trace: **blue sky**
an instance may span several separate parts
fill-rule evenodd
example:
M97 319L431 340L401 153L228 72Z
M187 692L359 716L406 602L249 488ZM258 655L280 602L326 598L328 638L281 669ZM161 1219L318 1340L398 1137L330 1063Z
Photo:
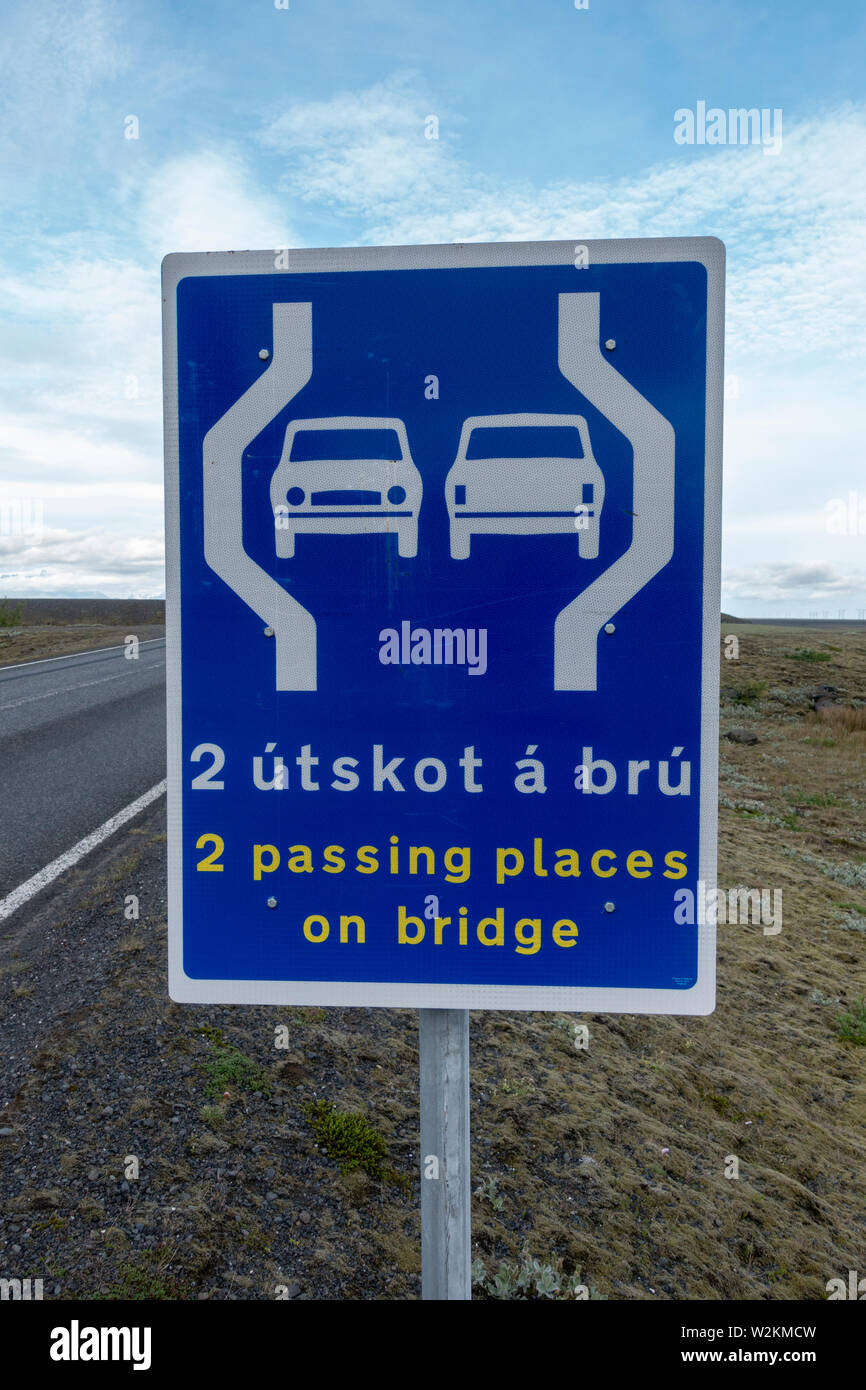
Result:
M682 3L678 0L551 0L436 0L290 0L286 10L267 0L173 3L90 0L44 6L6 0L0 48L0 207L0 594L162 594L162 475L159 263L165 252L281 246L711 234L729 246L723 606L743 615L866 611L866 462L864 458L864 348L866 344L866 10L861 3ZM768 155L760 145L675 143L675 111L698 105L781 111L781 149ZM827 526L834 502L846 502L847 525ZM424 139L425 117L439 120L439 140ZM138 139L124 138L134 115Z

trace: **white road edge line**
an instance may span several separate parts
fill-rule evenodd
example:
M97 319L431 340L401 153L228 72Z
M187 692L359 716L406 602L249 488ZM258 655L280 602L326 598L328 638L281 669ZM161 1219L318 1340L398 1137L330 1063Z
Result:
M7 670L18 669L27 666L62 660L68 660L79 656L112 651L120 649L126 644L122 643L107 647L95 649L89 649L85 651L69 653L52 658L35 659L29 662L0 666L0 675ZM146 639L138 645L142 646L165 641L165 637L160 639Z
M81 859L152 802L165 793L167 782L163 780L108 820L102 825L10 893L0 901L0 920L7 918L32 897Z

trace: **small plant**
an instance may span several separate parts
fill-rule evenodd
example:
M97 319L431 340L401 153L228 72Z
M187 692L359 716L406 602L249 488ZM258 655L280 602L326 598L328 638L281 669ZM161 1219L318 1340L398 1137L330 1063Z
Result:
M863 995L855 997L853 1011L836 1015L835 1020L840 1038L858 1045L866 1045L866 999Z
M305 1106L304 1111L313 1129L317 1143L336 1161L342 1174L359 1168L378 1180L384 1176L383 1164L387 1153L387 1148L384 1140L360 1112L340 1112L329 1102L321 1099Z
M233 1047L224 1046L215 1058L206 1064L206 1072L208 1079L206 1090L207 1095L214 1098L221 1097L228 1088L233 1087L269 1097L272 1093L273 1085L267 1074L260 1066Z
M835 998L825 995L819 988L813 988L810 994L810 1002L825 1005L840 1004L842 1000Z
M200 1113L201 1118L210 1128L215 1130L224 1127L226 1120L226 1116L224 1110L218 1105L209 1105L201 1108Z
M226 1042L220 1029L208 1024L200 1026L196 1031L218 1048L225 1048L229 1046Z
M10 607L8 600L5 598L0 599L0 627L15 627L21 625L22 615L22 608L20 603L13 607Z
M812 649L803 649L801 648L784 654L792 659L808 662L829 662L831 659L831 652L822 652Z
M326 1012L323 1008L314 1006L300 1006L287 1011L287 1018L289 1023L295 1026L300 1026L322 1022L326 1016Z
M854 912L847 912L838 924L840 930L852 931L866 935L866 917Z
M485 1198L495 1210L501 1210L504 1204L504 1198L497 1191L497 1183L496 1179L493 1175L489 1175L486 1179L482 1180L474 1195L480 1198Z
M164 1300L171 1301L189 1298L192 1291L190 1285L168 1273L168 1268L177 1251L161 1246L152 1251L144 1252L139 1258L120 1267L118 1271L118 1279L106 1292L93 1294L90 1298L105 1300Z
M766 682L756 682L747 682L739 687L732 690L732 696L735 704L751 704L757 701L765 692L767 687Z
M512 1079L506 1076L501 1083L493 1088L492 1093L494 1097L499 1094L510 1095L521 1097L535 1093L535 1086L533 1081L529 1076L522 1079Z
M532 1258L516 1263L502 1261L493 1275L488 1276L484 1263L479 1258L473 1262L471 1272L472 1284L478 1286L492 1298L513 1300L581 1298L593 1301L606 1301L606 1297L593 1286L588 1287L581 1282L580 1272L565 1277L559 1265L544 1264Z

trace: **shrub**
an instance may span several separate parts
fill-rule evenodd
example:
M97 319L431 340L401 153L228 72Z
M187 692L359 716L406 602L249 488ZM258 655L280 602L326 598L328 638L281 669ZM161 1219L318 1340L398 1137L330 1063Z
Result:
M836 1022L839 1035L842 1040L866 1046L866 998L862 996L857 996L854 1001L854 1006L852 1012L836 1015Z
M317 1143L336 1161L342 1174L360 1168L370 1176L378 1179L384 1177L383 1162L387 1154L385 1141L361 1113L355 1112L340 1112L330 1103L321 1099L305 1106L304 1111L313 1128Z
M14 607L10 607L7 599L0 599L0 627L15 627L21 625L22 615L22 608L20 602Z
M740 705L753 703L763 696L767 687L765 682L755 682L747 683L731 691L734 703Z

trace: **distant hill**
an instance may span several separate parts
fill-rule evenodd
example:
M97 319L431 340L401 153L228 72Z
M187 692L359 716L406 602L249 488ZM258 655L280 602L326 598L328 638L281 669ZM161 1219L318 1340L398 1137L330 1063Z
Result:
M136 599L29 597L20 599L8 598L8 604L14 607L20 605L22 626L49 624L163 624L165 620L165 599Z

